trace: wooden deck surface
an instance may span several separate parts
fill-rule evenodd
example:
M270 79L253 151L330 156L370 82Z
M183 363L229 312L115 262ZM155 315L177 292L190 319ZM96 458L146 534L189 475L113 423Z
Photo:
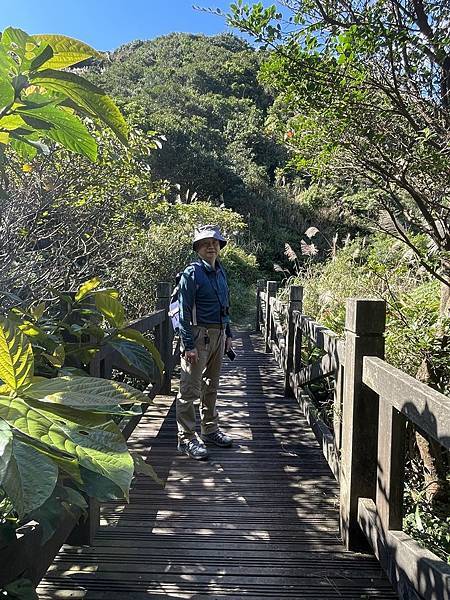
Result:
M260 336L243 333L236 339L238 360L224 365L219 404L222 428L233 436L235 443L232 449L211 448L209 462L197 462L176 453L176 431L173 405L165 419L170 399L158 398L132 436L130 444L142 452L166 483L163 489L144 477L139 477L132 490L130 505L108 503L102 510L102 524L93 547L63 547L38 590L41 599L84 598L91 600L140 600L145 598L212 599L340 599L397 598L374 557L345 551L339 538L337 501L338 488L313 435L294 400L283 397L282 376L272 357L264 353Z

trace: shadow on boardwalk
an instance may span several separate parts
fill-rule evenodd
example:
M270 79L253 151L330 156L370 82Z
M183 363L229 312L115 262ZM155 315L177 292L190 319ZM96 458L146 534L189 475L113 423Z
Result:
M158 399L132 436L131 444L146 456L166 483L163 489L145 478L138 478L133 488L130 505L108 504L102 510L102 526L91 549L64 547L39 588L40 598L84 598L88 600L138 600L146 598L213 599L341 599L397 598L373 557L344 551L338 530L337 485L306 422L293 399L283 397L281 373L270 355L265 355L260 337L242 333L236 342L239 359L225 365L220 390L220 410L222 427L236 439L233 449L210 449L210 461L198 463L175 453L176 430L173 405L160 428L166 403Z

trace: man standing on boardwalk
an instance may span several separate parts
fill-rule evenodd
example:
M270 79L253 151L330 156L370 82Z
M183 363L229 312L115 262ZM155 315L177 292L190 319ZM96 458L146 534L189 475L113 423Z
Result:
M207 459L208 453L204 442L221 447L228 447L232 445L232 439L219 429L219 418L216 406L217 393L223 354L232 350L232 338L230 328L229 305L229 292L226 275L218 259L220 251L227 243L217 226L206 225L196 229L192 247L200 259L187 267L181 276L178 295L181 343L181 368L180 389L176 403L176 413L178 432L178 450L197 460ZM196 420L194 402L200 398L201 438L196 434Z

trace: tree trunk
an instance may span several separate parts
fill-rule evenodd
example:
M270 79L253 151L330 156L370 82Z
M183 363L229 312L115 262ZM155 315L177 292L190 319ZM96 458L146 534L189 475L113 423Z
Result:
M416 430L415 439L424 467L424 476L426 488L426 496L429 501L436 502L448 500L448 488L446 482L449 465L449 453L444 451L440 444L424 436ZM437 332L437 337L440 341L440 345L444 353L446 350L448 333L444 329L444 320L450 316L450 286L443 284L441 286L440 309L440 320L441 324ZM436 389L443 377L442 366L433 364L428 358L424 358L420 366L416 375L417 379Z

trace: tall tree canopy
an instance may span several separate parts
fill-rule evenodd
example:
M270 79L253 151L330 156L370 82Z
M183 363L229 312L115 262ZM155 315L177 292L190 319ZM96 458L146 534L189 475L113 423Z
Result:
M283 30L283 18L274 6L264 9L261 3L249 6L238 0L232 7L229 21L275 50L263 68L263 79L277 95L272 117L272 125L284 134L290 146L296 153L296 166L314 176L326 172L350 179L358 178L374 189L373 202L365 207L367 215L406 243L419 256L423 266L443 283L442 312L448 311L450 276L450 160L449 149L450 117L449 109L450 69L450 4L443 0L288 0L282 3L291 14L289 26ZM414 242L413 233L425 233L428 244L421 246Z
M245 42L231 35L210 37L186 34L172 34L149 41L138 41L121 47L111 55L111 63L104 63L97 78L122 105L124 110L140 128L160 131L168 138L160 151L152 156L151 163L155 176L180 185L184 195L188 191L217 200L223 195L229 200L246 187L245 179L252 176L267 181L271 180L283 154L283 149L264 133L265 112L272 100L257 79L262 56Z

